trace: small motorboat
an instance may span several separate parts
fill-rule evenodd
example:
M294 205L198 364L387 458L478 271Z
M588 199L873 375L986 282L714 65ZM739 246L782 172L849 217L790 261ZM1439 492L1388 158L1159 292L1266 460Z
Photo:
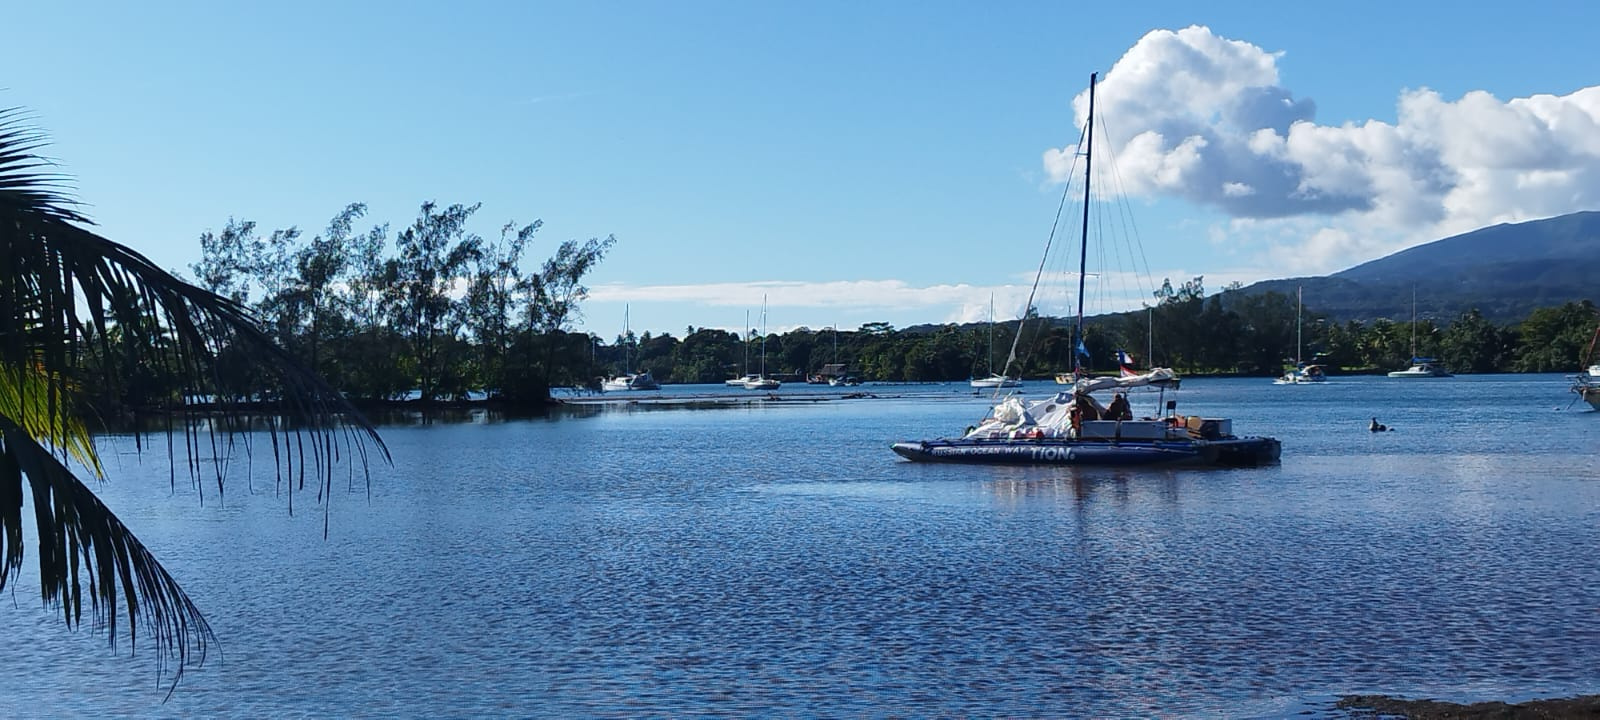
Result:
M603 391L622 391L659 390L660 386L649 371L620 375L603 381L602 386Z
M1433 358L1413 357L1411 366L1404 370L1391 371L1386 375L1391 378L1447 378L1453 376Z

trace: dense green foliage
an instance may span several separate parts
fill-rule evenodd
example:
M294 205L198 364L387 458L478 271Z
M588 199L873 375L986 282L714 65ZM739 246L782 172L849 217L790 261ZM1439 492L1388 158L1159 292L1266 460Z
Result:
M258 237L255 223L230 219L221 233L206 232L199 237L203 257L190 268L202 286L250 306L290 352L357 401L388 401L416 395L425 401L460 398L475 390L513 402L539 403L548 398L550 387L588 383L591 373L591 338L569 332L588 290L581 283L615 242L612 238L562 242L536 272L524 272L520 264L542 222L504 224L498 239L487 240L467 230L480 205L441 205L423 203L414 221L389 241L389 225L380 223L361 233L354 228L367 211L363 204L351 204L334 217L324 232L305 242L296 227ZM251 374L249 357L235 357L230 367L237 393L247 396L265 391ZM171 397L155 377L146 391L158 397ZM135 403L155 401L155 397L128 398Z
M1157 292L1156 305L1148 310L1087 319L1085 333L1089 371L1115 371L1117 349L1128 351L1140 366L1159 365L1192 374L1276 375L1296 358L1295 299L1276 292L1238 298L1226 308L1220 295L1205 296L1199 277L1173 289L1169 283ZM875 322L852 331L804 328L767 336L768 370L793 381L816 373L827 363L845 363L853 376L886 381L953 381L988 374L989 327L983 324L927 326L899 330ZM1454 371L1463 373L1572 371L1579 368L1600 317L1588 300L1535 311L1523 321L1503 326L1492 324L1474 309L1443 325L1426 318L1415 322L1415 354L1439 358ZM1405 368L1412 356L1412 323L1387 321L1333 323L1314 308L1303 309L1301 358L1330 365L1337 372L1374 372ZM689 328L682 341L669 334L640 336L634 367L651 370L663 382L708 383L743 374L746 346L735 332ZM1071 369L1073 341L1066 319L1032 318L1024 324L1011 374L1041 379ZM996 326L996 368L1003 364L1018 327L1015 323ZM597 372L615 371L623 360L620 347L597 346ZM751 334L747 351L755 353L761 339ZM1145 356L1147 346L1154 355L1153 364Z

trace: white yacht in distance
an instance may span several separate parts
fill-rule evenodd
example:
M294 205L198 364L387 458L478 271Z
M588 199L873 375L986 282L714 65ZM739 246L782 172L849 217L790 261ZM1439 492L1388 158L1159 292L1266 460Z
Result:
M780 387L780 381L765 376L766 342L766 299L764 295L763 304L761 330L762 339L760 357L760 373L754 376L746 375L741 385L746 389L753 390L774 390Z
M1414 289L1413 295L1411 326L1411 365L1405 370L1390 371L1387 376L1391 378L1438 378L1453 377L1442 364L1433 358L1417 356L1416 347L1416 298Z
M1002 374L993 372L994 356L994 299L992 293L989 311L989 336L988 365L991 371L989 376L984 378L974 378L970 380L970 386L974 388L1013 388L1022 386L1019 378L1012 378Z
M1391 378L1427 378L1454 377L1443 366L1438 364L1433 358L1413 357L1411 361L1412 365L1405 370L1390 371L1387 376Z
M623 336L624 352L623 373L604 380L601 385L602 391L624 391L659 390L660 386L649 371L635 372L629 372L632 343L631 333L629 327L629 310L625 305L625 327Z
M758 374L748 372L749 344L751 332L749 326L749 311L746 311L745 329L741 332L744 349L743 367L744 371L743 376L725 380L725 385L729 387L745 387L748 382L761 379Z
M660 386L648 370L644 372L620 375L603 381L601 390L608 391L651 390L659 390Z
M1303 288L1297 288L1297 318L1296 325L1297 347L1296 366L1286 372L1274 382L1279 385L1318 383L1326 382L1327 378L1324 367L1315 364L1309 365L1304 363L1301 356L1303 347L1302 334L1302 310Z

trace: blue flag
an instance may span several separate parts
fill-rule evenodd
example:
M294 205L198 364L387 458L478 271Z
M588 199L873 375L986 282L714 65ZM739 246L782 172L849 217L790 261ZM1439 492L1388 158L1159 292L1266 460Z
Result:
M1077 345L1077 351L1078 355L1086 359L1090 358L1090 354L1084 342L1080 339Z

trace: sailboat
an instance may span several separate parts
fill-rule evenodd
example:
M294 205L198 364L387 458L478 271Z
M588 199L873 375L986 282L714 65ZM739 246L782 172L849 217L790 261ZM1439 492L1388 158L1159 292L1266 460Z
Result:
M602 381L602 391L660 390L660 386L648 370L635 373L631 371L631 351L634 347L634 343L629 326L629 308L625 304L624 343L624 352L623 373Z
M1296 364L1294 368L1288 370L1274 382L1279 385L1321 383L1327 380L1323 366L1314 364L1310 365L1305 364L1302 358L1303 344L1302 334L1303 300L1303 287L1297 287L1296 322Z
M766 329L767 302L764 295L761 319L760 373L754 377L747 376L742 384L745 389L754 390L775 390L782 384L778 380L766 377L765 373L766 347L767 334Z
M989 310L989 362L990 376L983 378L975 378L969 381L972 388L1008 388L1019 387L1021 383L1020 379L1012 378L1002 374L993 372L994 336L994 317L993 294L991 300Z
M1434 358L1422 357L1417 356L1416 335L1416 294L1413 288L1413 297L1411 319L1411 366L1405 370L1390 371L1387 377L1394 378L1433 378L1452 377L1445 367Z
M1090 75L1088 114L1084 139L1084 209L1078 260L1078 315L1072 338L1074 383L1071 390L1028 403L1013 394L994 406L981 422L959 437L897 442L890 447L898 455L910 461L995 464L1254 466L1278 461L1281 444L1271 437L1242 437L1232 434L1232 419L1177 415L1175 400L1157 404L1166 408L1166 416L1135 418L1124 392L1133 388L1158 387L1163 401L1168 390L1160 385L1175 376L1165 367L1127 377L1088 377L1082 368L1084 284L1091 198L1090 183L1094 128L1096 74ZM1117 391L1110 405L1101 405L1091 394L1107 390ZM1026 306L1032 307L1044 266L1042 261ZM1017 350L1014 342L1007 370ZM1017 335L1028 316L1024 312Z
M732 387L744 387L745 383L759 378L759 376L748 372L749 361L749 347L750 333L749 312L747 309L742 338L744 347L743 370L743 374L739 377L725 380L725 385Z

